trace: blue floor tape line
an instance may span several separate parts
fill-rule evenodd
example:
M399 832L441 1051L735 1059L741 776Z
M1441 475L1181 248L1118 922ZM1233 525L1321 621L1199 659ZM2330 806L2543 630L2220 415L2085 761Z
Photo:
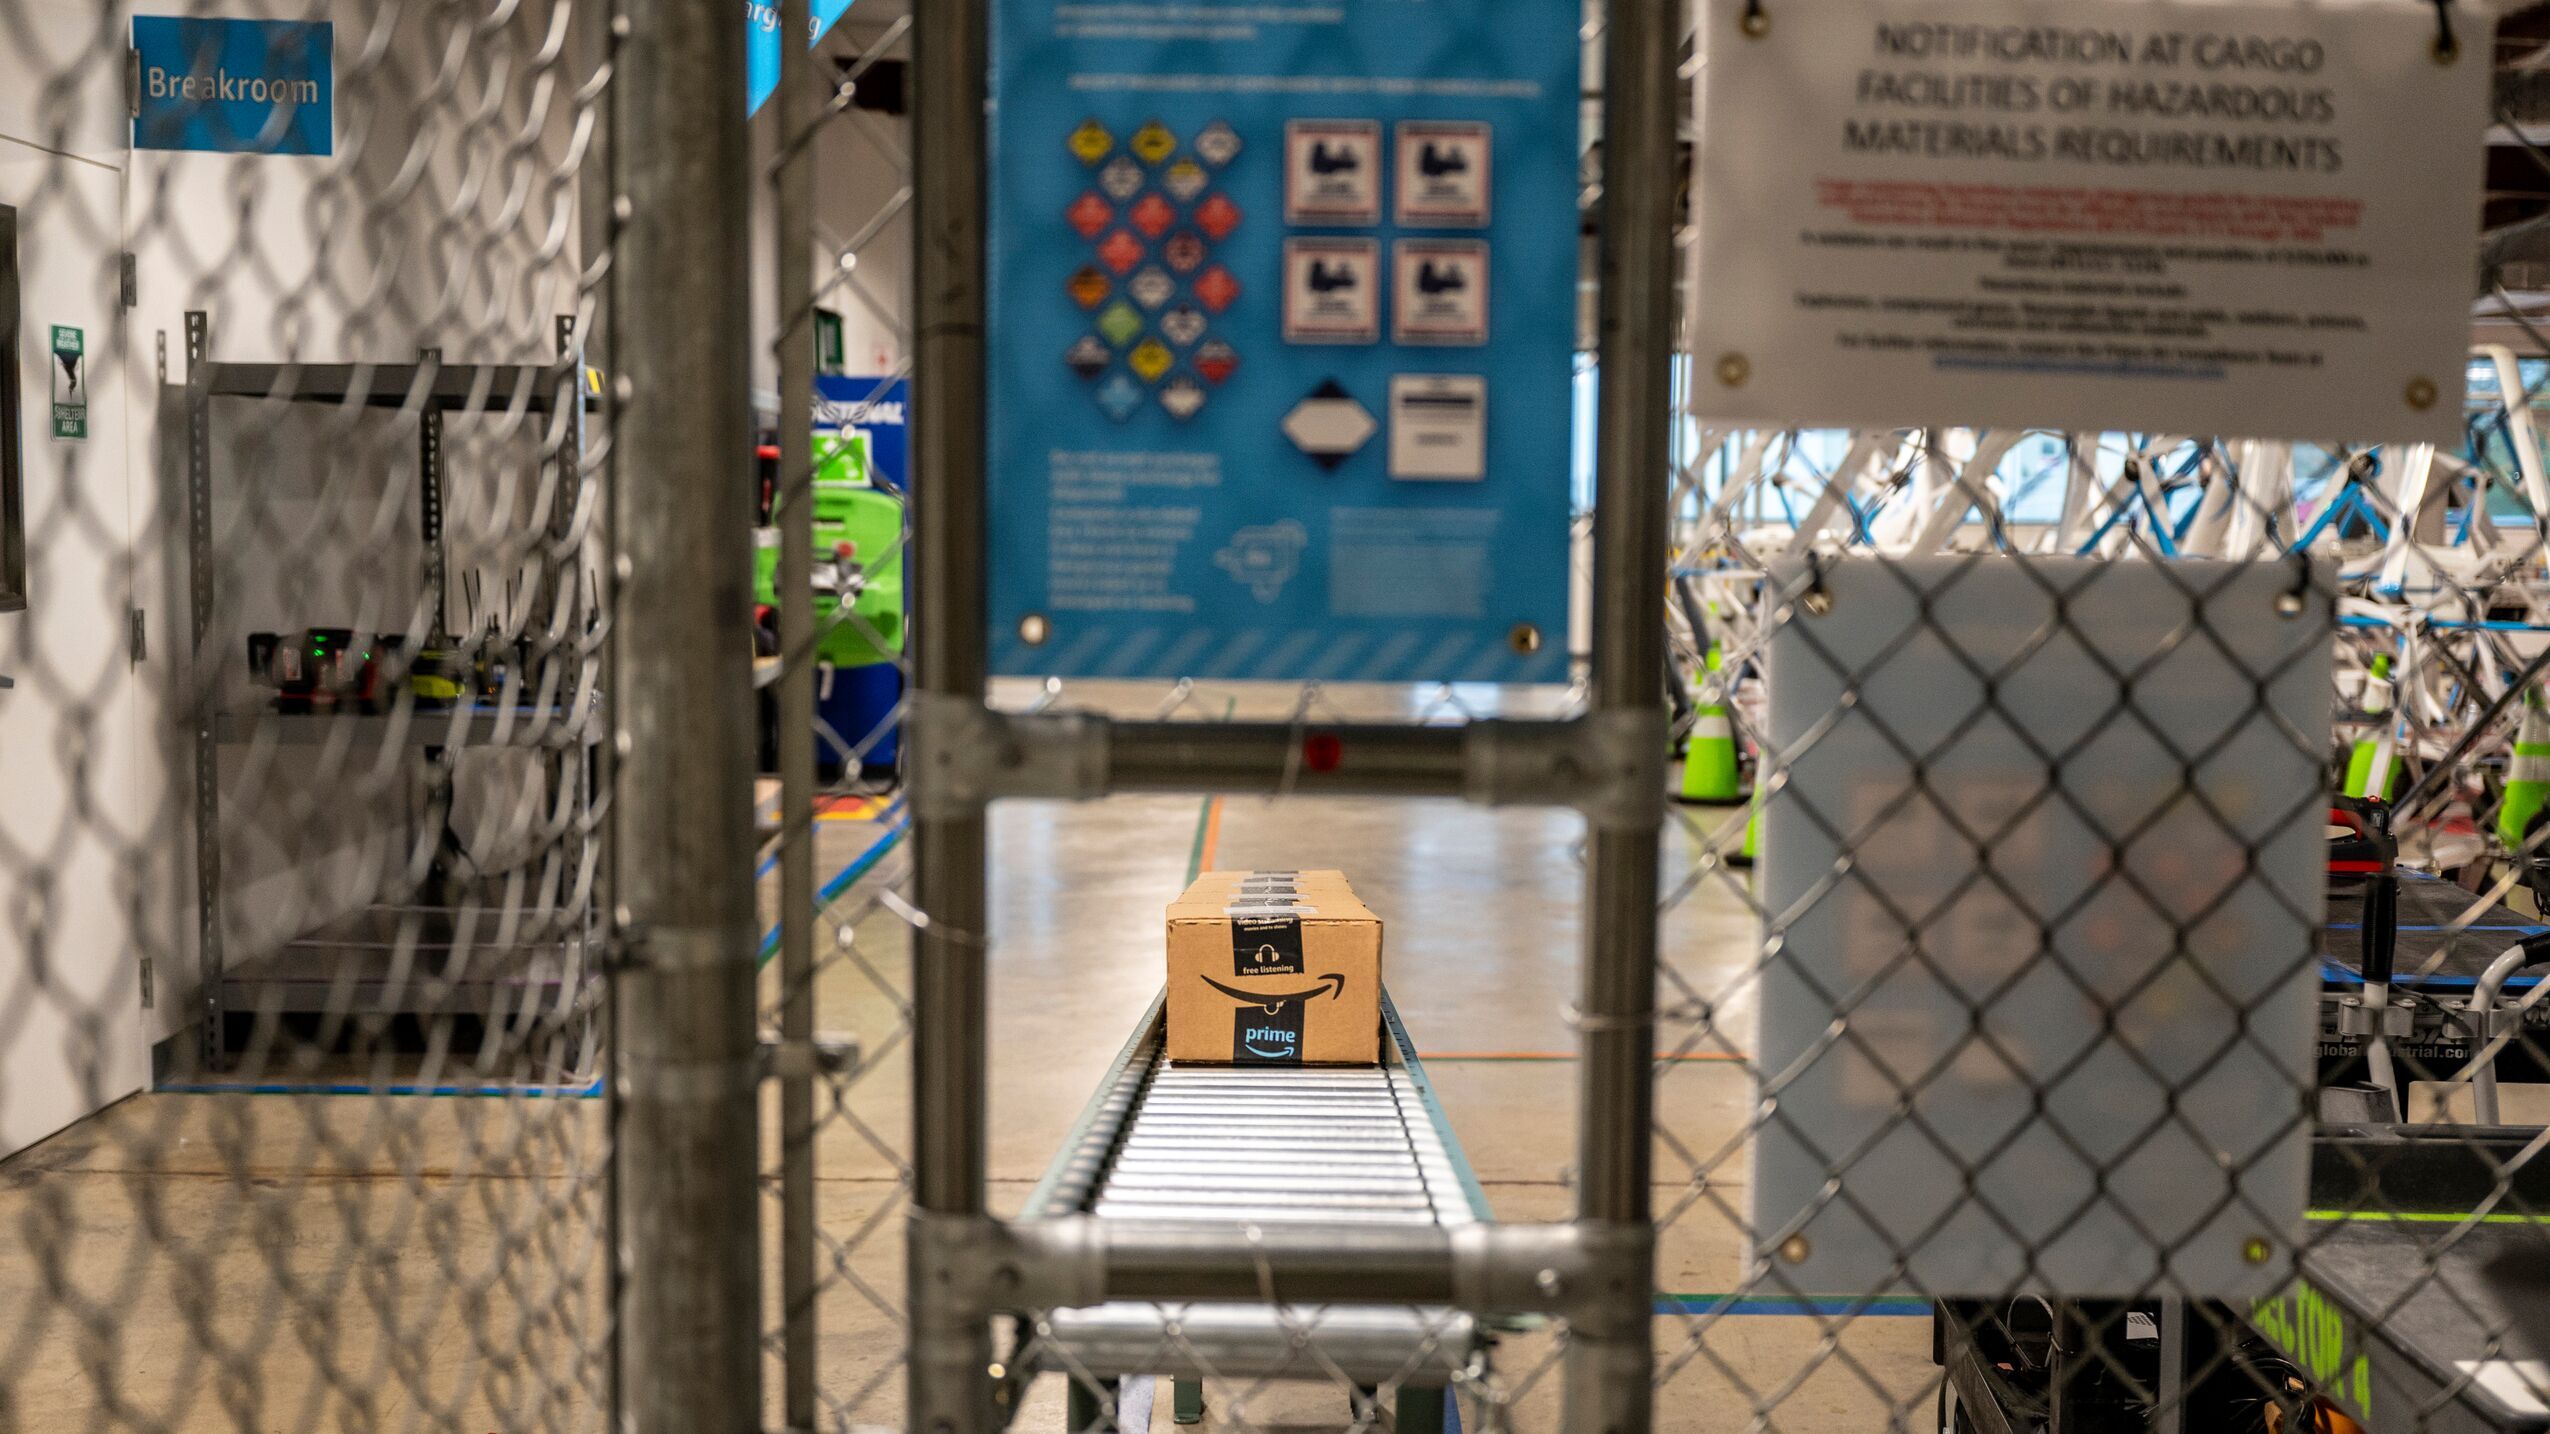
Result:
M2477 977L2444 973L2421 974L2414 971L2395 972L2394 986L2411 990L2475 990ZM2365 982L2358 972L2343 965L2323 960L2324 981L2343 987L2360 987ZM2517 974L2507 979L2503 988L2510 993L2527 991L2545 979L2535 974Z
M155 1085L153 1093L220 1095L290 1095L331 1097L396 1096L439 1098L597 1099L603 1094L603 1083L599 1080L587 1086L552 1086L462 1085L422 1086L410 1084L370 1085L358 1083L311 1084L190 1082Z
M1753 1317L1875 1317L1892 1318L1929 1317L1933 1311L1930 1302L1918 1299L1880 1299L1696 1296L1664 1296L1655 1301L1655 1315L1707 1315Z
M866 875L897 845L908 829L907 821L892 826L818 892L815 904L817 915L826 910L849 888ZM765 933L760 950L760 963L766 965L779 949L780 929L775 927Z
M2550 928L2537 924L2511 923L2493 923L2484 921L2453 929L2464 931L2494 931L2516 936L2544 933ZM2396 926L2395 930L2402 933L2442 932L2448 929L2444 924L2426 924L2404 923ZM2330 923L2324 928L2329 931L2361 931L2361 923Z
M875 821L890 821L898 815L904 806L905 797L899 794L889 805L879 811ZM780 856L775 850L772 855L764 859L756 872L756 880L764 879L779 866Z

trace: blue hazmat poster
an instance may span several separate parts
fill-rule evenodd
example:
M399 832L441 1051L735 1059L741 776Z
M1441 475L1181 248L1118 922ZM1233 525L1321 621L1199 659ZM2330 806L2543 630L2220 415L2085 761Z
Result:
M990 645L1002 676L1550 683L1567 677L1572 362L1578 307L1579 0L1270 0L1225 8L1159 0L997 0L990 376Z
M333 154L333 28L331 23L137 15L132 21L136 85L132 143L135 149L321 156Z

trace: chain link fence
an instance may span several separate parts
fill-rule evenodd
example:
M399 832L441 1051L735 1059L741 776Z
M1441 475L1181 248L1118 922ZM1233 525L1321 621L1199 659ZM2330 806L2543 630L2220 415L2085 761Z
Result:
M1701 1410L1696 1427L2319 1429L2519 1428L2542 1413L2541 1291L2508 1272L2542 1260L2541 1121L2537 1082L2542 1041L2532 942L2542 916L2537 770L2543 510L2536 408L2550 349L2493 262L2476 301L2466 443L2455 449L2131 433L1737 431L1709 423L1705 390L1682 407L1670 600L1680 753L1660 970L1659 1165L1660 1280L1695 1274L1709 1294L1659 1303L1659 1409ZM1873 806L1802 779L1860 741L1884 751L1903 785ZM2539 156L2508 104L2538 50L2508 39L2494 153ZM2184 1144L2196 1215L2134 1172L2167 1144ZM2223 1220L2253 1233L2229 1257L2274 1271L2251 1296L2220 1297ZM1853 598L1899 613L1874 650L1829 629ZM2070 886L2038 876L2045 846L2070 840L2103 876ZM2309 1216L2288 1245L2256 1200L2301 1181ZM2103 1227L2119 1263L2095 1276L2064 1260L2081 1226ZM2249 726L2189 710L2186 689L2207 666ZM1813 721L1765 690L1770 667L1836 704ZM2277 865L2282 834L2327 830L2327 860ZM1924 1170L1958 1194L1943 1208L1883 1182ZM1775 1161L1814 1188L1790 1204L1759 1193ZM1940 669L1928 706L1902 704L1907 666ZM1834 1265L1816 1247L1839 1226L1867 1258ZM2060 669L2078 688L2050 705L2027 690ZM2334 711L2334 739L2278 713L2285 712ZM2326 666L2327 692L2291 693L2297 673ZM2117 769L2161 774L2124 795Z
M582 357L606 235L578 217L603 101L599 6L553 3L7 4L0 4L0 333L6 332L7 616L0 616L0 745L10 795L0 841L0 1277L15 1294L0 1337L0 1424L154 1431L305 1428L599 1429L609 1406L610 1258L600 922L603 592L598 461L608 437Z
M2518 265L2492 268L2460 451L2135 434L1726 431L1676 356L1667 582L1646 598L1670 710L1652 1024L1573 996L1525 1024L1580 1052L1652 1040L1650 1157L1476 1186L1452 1166L1516 1168L1527 1146L1495 1103L1552 1101L1566 1076L1423 1073L1312 1097L1342 1127L1384 1107L1395 1137L1347 1163L1445 1230L1521 1233L1628 1177L1653 1203L1652 1335L1571 1334L1563 1277L1488 1307L1305 1296L1281 1211L1317 1224L1319 1201L1275 1178L1214 1298L1013 1299L975 1346L913 1300L907 1264L961 1186L1030 1227L1086 1211L1092 1192L1018 1180L1060 1140L1039 1071L1002 1068L970 1127L995 1157L956 1179L913 1125L1053 973L1079 961L1137 983L1157 920L1050 897L1042 926L924 895L911 749L958 714L921 694L923 496L884 436L920 413L929 299L915 291L933 163L920 35L941 12L862 4L780 68L735 180L760 248L724 302L759 410L755 885L761 1403L730 1421L842 1432L917 1423L913 1394L979 1375L993 1417L1088 1432L1198 1413L1212 1427L1559 1427L1604 1357L1653 1369L1653 1423L1670 1429L2313 1428L2517 1427L2546 1401L2542 1223L2544 819L2544 334ZM96 7L0 0L0 231L11 235L20 547L0 546L0 750L14 797L0 817L0 1269L25 1296L0 1324L0 1423L125 1429L594 1428L629 1406L618 1341L662 1352L663 1312L613 1303L663 1249L621 1225L617 1136L693 1088L617 1066L611 970L683 977L681 908L615 859L621 760L666 761L645 715L612 711L613 643L695 640L612 562L614 433L669 370L609 357L647 190L613 146L614 78L666 8L532 0L307 0ZM1264 819L1390 830L1399 807L1355 801L1296 819L1318 735L1582 718L1606 702L1585 665L1569 691L996 683L1000 714L1275 733ZM1219 806L1124 795L1091 807L1028 807L999 852L1084 842L1162 869L1203 867ZM1621 942L1591 911L1625 841L1554 813L1478 815L1590 895L1553 941ZM333 120L314 136L286 106L188 92L249 19L278 74L324 49ZM1110 1100L1170 1098L1137 1032L1076 1129L1109 1141ZM1911 774L1885 802L1844 801L1816 775L1850 753ZM2051 843L2103 873L2066 889L2030 864ZM1911 1170L1956 1192L1946 1206L1878 1198ZM2138 1185L2163 1147L2208 1199ZM1823 701L1804 711L1766 690L1772 655ZM1008 973L985 994L946 987L951 956ZM2001 1123L1942 1127L1928 1102L1953 1092ZM1607 214L1598 146L1586 163L1589 235ZM2108 1267L2077 1264L2082 1227L2105 1232ZM2272 1211L2298 1193L2311 1211L2295 1242ZM2034 615L1983 637L1977 606ZM2463 1361L2418 1363L2430 1326ZM2512 112L2502 147L2540 157Z

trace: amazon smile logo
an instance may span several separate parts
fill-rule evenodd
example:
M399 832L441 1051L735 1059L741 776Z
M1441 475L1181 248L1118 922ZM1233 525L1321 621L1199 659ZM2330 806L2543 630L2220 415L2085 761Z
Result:
M1208 976L1200 977L1209 985L1242 1006L1263 1010L1270 1015L1279 1015L1288 1008L1306 1006L1311 1001L1325 995L1332 1000L1341 998L1346 985L1346 978L1343 974L1330 973L1317 977L1318 984L1307 990L1285 993L1277 993L1241 990L1224 984Z

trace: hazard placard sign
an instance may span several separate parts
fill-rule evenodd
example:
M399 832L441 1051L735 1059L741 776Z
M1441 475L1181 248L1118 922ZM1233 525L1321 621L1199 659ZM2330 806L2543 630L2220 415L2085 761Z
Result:
M1403 228L1484 228L1490 224L1493 156L1492 128L1487 124L1410 121L1396 126L1396 220Z
M1286 126L1287 169L1285 203L1286 222L1295 225L1369 226L1380 222L1382 210L1382 126L1372 121L1295 121Z
M1287 343L1372 344L1380 337L1380 250L1375 239L1287 239L1284 248L1285 281L1283 336Z
M1404 345L1477 346L1487 344L1489 334L1490 274L1489 245L1481 241L1401 241L1394 246L1394 339Z
M1484 376L1403 374L1393 377L1390 393L1390 477L1401 480L1470 482L1484 479L1486 466L1487 381Z

